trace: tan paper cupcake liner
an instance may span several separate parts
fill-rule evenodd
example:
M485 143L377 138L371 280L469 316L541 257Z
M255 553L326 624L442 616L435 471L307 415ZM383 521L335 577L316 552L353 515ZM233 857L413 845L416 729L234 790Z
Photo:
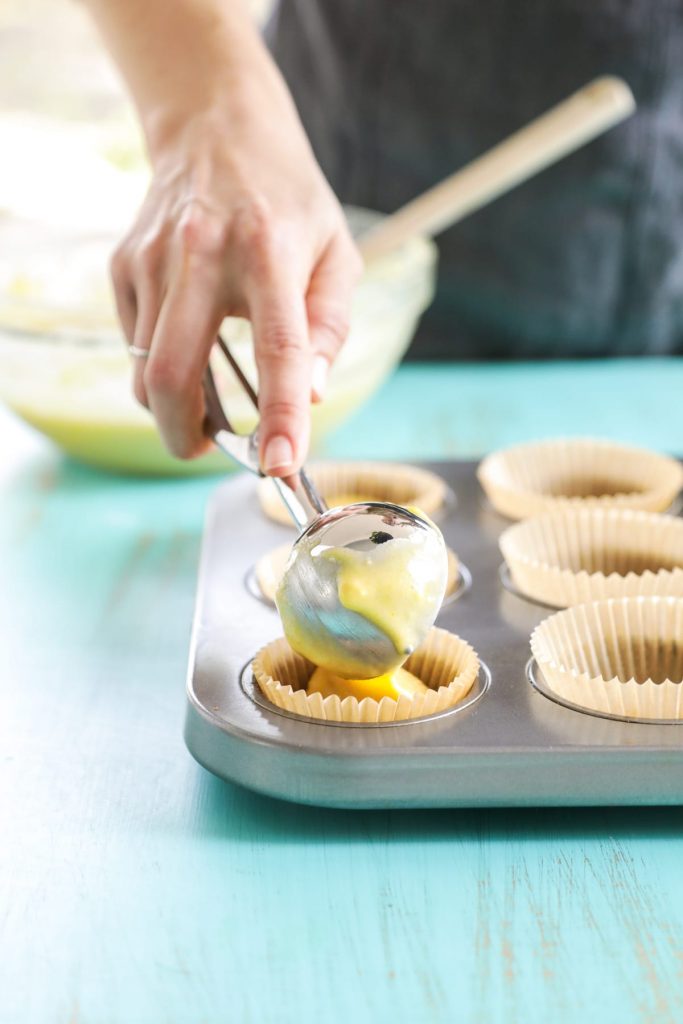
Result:
M385 462L312 462L307 467L307 471L322 496L330 507L357 501L384 501L404 506L409 505L416 506L430 517L439 511L446 498L448 488L442 478L427 470L406 464ZM271 520L290 525L291 521L285 507L269 479L263 477L258 484L258 496L263 511Z
M532 599L560 607L612 598L646 596L683 596L683 520L676 517L623 509L594 507L590 508L572 508L527 520L510 527L501 535L499 543L513 582L520 591Z
M577 606L555 613L539 625L531 636L531 650L547 686L562 699L590 710L633 718L662 719L683 719L683 598L637 597L614 599Z
M264 598L274 604L276 591L285 569L292 545L288 543L279 546L262 556L257 562L254 570L257 583ZM452 549L447 548L448 571L444 601L454 593L460 582L460 565L458 557Z
M674 459L647 450L594 439L578 438L553 440L521 445L493 453L484 459L478 470L478 478L488 498L496 510L513 519L521 519L571 506L613 506L656 512L668 509L683 486L683 466Z
M323 699L320 693L307 694L305 689L315 667L310 661L294 652L284 638L277 639L260 650L253 660L254 678L265 697L279 708L299 715L331 722L360 723L379 723L419 718L439 713L457 704L469 693L479 673L479 659L470 645L457 636L433 626L425 641L407 660L404 667L431 688L428 692L412 698L403 695L397 700L385 696L380 702L369 697L359 701L354 697L340 698L334 694Z
M292 547L292 543L285 543L266 553L257 560L254 571L259 588L264 598L273 603L275 602L275 595L286 566Z

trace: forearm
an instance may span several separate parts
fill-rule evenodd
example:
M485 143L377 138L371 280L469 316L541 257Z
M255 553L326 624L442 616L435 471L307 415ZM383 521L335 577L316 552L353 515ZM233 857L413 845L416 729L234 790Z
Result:
M122 73L135 102L153 161L170 139L195 116L220 117L226 128L248 130L250 113L266 99L270 108L281 105L283 114L288 120L296 117L290 98L277 70L262 42L252 18L242 0L124 0L82 0L91 12L109 49Z

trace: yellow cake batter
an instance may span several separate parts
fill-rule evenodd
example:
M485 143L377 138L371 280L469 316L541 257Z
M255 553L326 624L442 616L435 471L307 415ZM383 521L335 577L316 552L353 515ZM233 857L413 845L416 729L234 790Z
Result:
M399 655L406 656L417 647L422 638L420 628L425 616L444 595L436 596L436 588L431 567L427 565L428 573L424 571L424 553L407 541L395 540L388 545L383 545L371 552L361 552L348 549L333 548L324 552L321 557L331 559L338 564L338 593L340 602L344 607L361 615L389 637Z
M347 679L337 676L322 668L316 668L306 688L308 694L320 693L323 699L335 693L342 701L347 697L355 697L359 702L366 698L370 698L379 701L386 696L396 700L402 696L414 697L427 691L428 687L413 674L402 668L398 668L394 672L370 679Z

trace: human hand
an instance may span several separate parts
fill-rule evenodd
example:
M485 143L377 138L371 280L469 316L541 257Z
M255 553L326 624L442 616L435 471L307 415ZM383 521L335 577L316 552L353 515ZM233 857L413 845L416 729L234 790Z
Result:
M137 219L112 258L112 275L118 311L129 346L149 352L149 358L134 358L133 385L136 398L152 411L168 449L182 459L201 454L210 444L203 431L204 409L202 378L221 320L228 315L247 317L252 324L259 381L259 439L261 468L270 475L287 476L299 469L308 448L311 400L322 400L328 368L346 338L352 291L362 265L341 209L317 165L288 97L270 94L246 105L243 113L226 117L218 107L159 134L152 147L153 179Z

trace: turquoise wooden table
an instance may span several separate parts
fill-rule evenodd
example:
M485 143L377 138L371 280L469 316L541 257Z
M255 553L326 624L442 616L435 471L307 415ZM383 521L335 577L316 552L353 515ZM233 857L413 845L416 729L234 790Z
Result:
M683 812L678 809L624 809L343 813L280 804L220 782L195 765L183 746L184 676L204 505L217 480L143 482L104 476L62 459L48 444L4 414L0 419L0 650L2 654L0 729L0 1021L4 1024L295 1024L461 1022L476 1024L597 1021L603 1024L683 1021ZM328 445L328 454L422 458L474 456L493 446L530 437L581 431L683 451L683 363L653 360L648 362L405 368ZM415 403L421 416L405 417L405 402Z

